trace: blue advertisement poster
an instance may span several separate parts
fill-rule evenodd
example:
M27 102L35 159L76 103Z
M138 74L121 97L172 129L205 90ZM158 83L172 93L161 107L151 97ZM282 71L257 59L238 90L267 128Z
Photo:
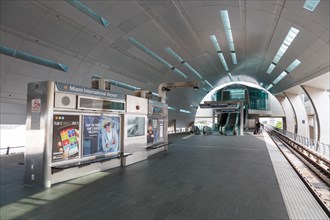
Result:
M83 119L84 134L83 139L83 155L88 156L96 154L101 154L111 152L120 152L120 116L84 116Z

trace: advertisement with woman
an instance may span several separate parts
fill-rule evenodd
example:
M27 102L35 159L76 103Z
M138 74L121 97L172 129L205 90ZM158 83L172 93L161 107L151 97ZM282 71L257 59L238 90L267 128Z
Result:
M150 117L148 118L147 135L147 142L148 146L150 146L164 141L163 136L163 128L164 120L161 118L156 118Z
M86 156L97 154L100 154L112 152L120 152L120 116L84 116L83 121L84 132L83 143L83 155Z

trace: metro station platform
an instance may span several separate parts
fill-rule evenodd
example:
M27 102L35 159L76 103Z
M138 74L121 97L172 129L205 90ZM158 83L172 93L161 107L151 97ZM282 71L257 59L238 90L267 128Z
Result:
M1 196L0 219L172 219L329 219L304 187L293 181L301 180L290 172L294 172L290 165L286 166L274 144L270 143L266 134L255 136L247 132L243 136L228 136L212 135L208 136L184 134L169 136L170 145L168 152L161 153L150 159L125 167L92 174L66 182L55 185L51 188L47 189L24 186L23 181L24 166L18 164L23 162L23 155L1 157Z

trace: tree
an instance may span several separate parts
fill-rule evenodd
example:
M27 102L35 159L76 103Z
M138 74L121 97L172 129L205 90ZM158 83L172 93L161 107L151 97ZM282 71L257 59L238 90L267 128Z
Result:
M275 125L276 128L283 129L283 126L282 121L277 121Z

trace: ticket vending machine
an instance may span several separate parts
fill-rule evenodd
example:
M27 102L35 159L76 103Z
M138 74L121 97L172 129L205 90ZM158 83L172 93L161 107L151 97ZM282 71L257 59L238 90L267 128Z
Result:
M95 172L121 166L122 158L129 155L124 152L121 136L123 132L122 123L126 107L125 95L111 92L106 90L101 90L50 81L28 83L27 106L26 135L25 172L24 181L27 185L31 185L49 187L53 184L71 179Z

